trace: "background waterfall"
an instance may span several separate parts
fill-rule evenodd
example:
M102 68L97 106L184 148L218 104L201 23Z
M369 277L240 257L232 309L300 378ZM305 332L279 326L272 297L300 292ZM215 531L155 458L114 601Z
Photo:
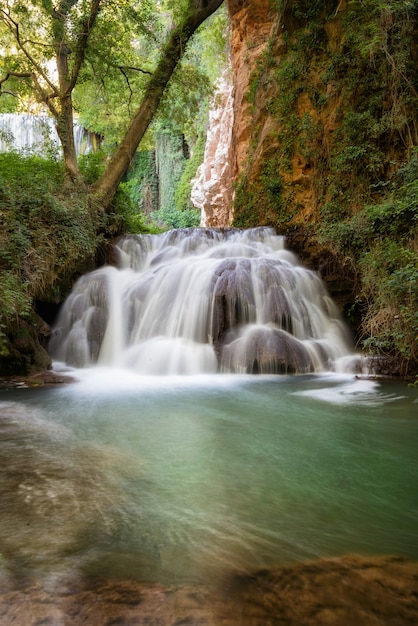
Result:
M19 151L23 151L30 154L39 154L44 152L47 147L59 148L60 144L53 119L46 115L35 115L25 114L5 113L0 115L0 152L4 152L13 149ZM74 137L77 155L87 153L97 148L97 137L75 122L74 127Z
M126 236L117 244L118 267L104 267L82 277L63 306L50 346L54 358L76 367L85 367L97 364L130 368L142 374L255 373L303 373L336 369L338 362L352 352L347 330L317 274L300 266L296 257L284 247L284 239L265 227L243 231L232 229L179 229L159 235Z

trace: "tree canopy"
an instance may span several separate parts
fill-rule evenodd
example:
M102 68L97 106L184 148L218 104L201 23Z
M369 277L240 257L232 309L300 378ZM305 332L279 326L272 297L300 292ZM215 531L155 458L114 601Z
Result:
M199 96L209 89L208 73L202 72L193 60L193 52L188 56L186 45L199 26L222 5L223 0L198 1L194 0L134 0L128 3L122 0L9 0L0 9L0 30L2 41L3 72L0 76L0 92L13 110L11 99L20 98L47 109L54 118L62 147L66 172L72 180L80 180L80 175L75 152L73 129L75 112L91 130L106 134L108 145L117 146L108 163L104 176L97 182L93 191L106 203L111 199L138 146L161 104L170 110L173 121L188 107L198 107ZM174 105L164 95L172 77L171 86ZM180 72L178 67L182 59L184 63Z

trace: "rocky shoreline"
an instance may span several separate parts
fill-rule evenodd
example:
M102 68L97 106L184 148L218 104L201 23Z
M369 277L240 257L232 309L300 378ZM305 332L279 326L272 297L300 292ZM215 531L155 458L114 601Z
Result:
M69 374L61 372L56 372L52 370L44 370L28 376L16 376L0 377L0 389L16 388L41 387L68 384L76 382L75 378Z
M342 626L401 626L418 623L418 563L395 557L373 557L345 556L238 574L223 577L216 585L209 588L194 586L168 586L126 580L52 580L21 583L0 578L0 626L144 626Z

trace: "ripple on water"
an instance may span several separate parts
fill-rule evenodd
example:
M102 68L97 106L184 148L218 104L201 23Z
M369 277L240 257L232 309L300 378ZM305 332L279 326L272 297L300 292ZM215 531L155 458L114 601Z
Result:
M24 404L11 402L1 404L0 423L0 487L1 515L0 536L1 552L11 570L65 568L75 560L80 566L80 553L88 557L88 546L93 543L113 540L121 526L134 514L124 488L124 482L136 472L141 473L141 463L136 459L129 459L129 473L127 469L127 454L115 446L107 444L80 443L65 425L45 419L40 410L29 408Z

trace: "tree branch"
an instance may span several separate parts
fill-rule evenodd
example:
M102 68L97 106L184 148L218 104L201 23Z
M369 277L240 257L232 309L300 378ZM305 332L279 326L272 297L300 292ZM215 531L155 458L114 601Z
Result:
M85 58L89 37L98 15L102 1L103 0L91 0L91 6L89 15L86 18L81 24L80 33L76 46L76 56L74 66L72 70L71 76L67 90L67 93L71 92L74 88L77 82L79 73Z
M46 44L48 43L34 41L30 39L25 39L22 43L22 45L24 45L28 43L34 45L34 46L38 46L46 48L54 48L54 45L52 44Z
M138 67L126 65L124 65L108 64L112 67L116 67L117 68L123 73L127 70L137 71L138 72L152 76L152 72Z
M20 78L32 78L31 73L27 72L16 72L9 70L6 66L6 73L4 77L0 81L0 96L4 94L10 95L14 97L19 98L18 94L9 90L3 89L3 85L10 77L14 76Z
M19 25L11 16L9 12L5 11L4 9L0 9L0 15L3 15L2 20L6 25L6 26L12 33L19 48L32 66L45 81L53 92L57 91L55 86L50 80L48 76L26 48L20 36Z
M28 72L18 72L11 70L10 69L6 67L5 70L6 70L6 74L4 78L0 80L0 85L5 82L12 76L20 78L30 78L32 77L32 73Z
M19 95L16 93L9 90L3 90L0 86L0 96L4 94L7 95L9 95L15 97L19 99Z
M129 79L123 66L118 66L125 79L126 82L130 93L127 105L129 114L131 114L131 110L130 106L132 101L133 93L133 91L130 85Z
M52 93L48 94L43 88L39 82L38 78L35 73L32 73L32 79L35 85L36 90L40 95L42 100L47 106L53 116L57 119L59 115L57 108L53 105L52 99L59 97L59 94L53 85L52 89Z

